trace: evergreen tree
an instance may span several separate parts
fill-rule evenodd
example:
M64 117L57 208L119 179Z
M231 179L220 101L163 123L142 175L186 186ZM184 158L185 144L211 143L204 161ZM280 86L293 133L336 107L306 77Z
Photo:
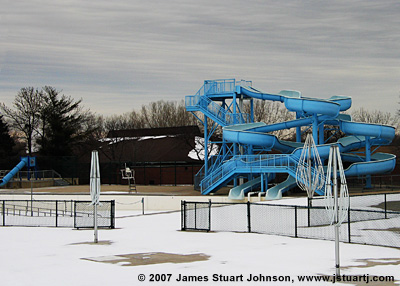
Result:
M40 136L37 141L39 148L39 152L44 155L57 156L67 156L72 155L75 146L85 140L86 137L93 132L93 128L87 123L92 115L88 112L83 111L80 105L82 101L81 99L76 101L69 96L64 95L60 95L58 91L54 88L46 85L43 89L43 93L44 105L41 111L41 121Z
M9 134L9 130L8 126L3 120L3 115L0 115L0 157L2 158L11 155L15 144L14 141Z

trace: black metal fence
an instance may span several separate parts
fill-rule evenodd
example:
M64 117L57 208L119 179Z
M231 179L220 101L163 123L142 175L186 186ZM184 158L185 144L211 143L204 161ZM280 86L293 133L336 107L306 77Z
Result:
M324 206L317 204L323 204L322 200L313 200L312 206L284 205L261 203L229 203L201 202L192 202L182 201L181 214L182 223L181 230L215 231L252 232L304 238L310 238L328 240L334 240L334 227L330 225ZM340 238L344 242L395 247L400 247L400 211L392 210L400 207L400 194L384 194L376 196L351 197L351 206L347 214L346 221L342 224Z
M94 228L94 207L90 201L44 200L0 200L0 222L2 226L29 226L52 227ZM109 201L101 201L98 207L98 228L115 228L115 200Z

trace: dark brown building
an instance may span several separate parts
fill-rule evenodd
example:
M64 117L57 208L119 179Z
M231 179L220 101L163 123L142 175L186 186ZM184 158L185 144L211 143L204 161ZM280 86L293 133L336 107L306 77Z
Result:
M110 132L99 149L99 158L101 167L102 179L102 183L117 184L125 184L128 180L122 180L121 170L125 165L135 170L136 184L174 185L181 184L193 184L193 178L202 165L202 161L193 159L187 155L195 148L195 140L196 136L202 136L198 126L183 126L181 127L153 128L143 129L119 130Z

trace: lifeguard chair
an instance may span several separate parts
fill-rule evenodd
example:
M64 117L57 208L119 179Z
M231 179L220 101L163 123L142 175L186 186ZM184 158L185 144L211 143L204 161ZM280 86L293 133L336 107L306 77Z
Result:
M134 169L128 168L125 162L125 168L123 169L121 169L122 177L122 179L127 179L128 181L129 188L129 192L130 194L133 190L134 191L137 193L135 179L135 173Z

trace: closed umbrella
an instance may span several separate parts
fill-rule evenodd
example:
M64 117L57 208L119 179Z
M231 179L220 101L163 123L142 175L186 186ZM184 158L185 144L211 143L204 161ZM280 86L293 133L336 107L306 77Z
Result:
M94 206L94 242L97 243L98 241L97 211L97 207L99 203L100 193L100 169L99 164L98 151L94 150L95 151L92 151L91 163L90 178L90 191L92 202L91 204Z

